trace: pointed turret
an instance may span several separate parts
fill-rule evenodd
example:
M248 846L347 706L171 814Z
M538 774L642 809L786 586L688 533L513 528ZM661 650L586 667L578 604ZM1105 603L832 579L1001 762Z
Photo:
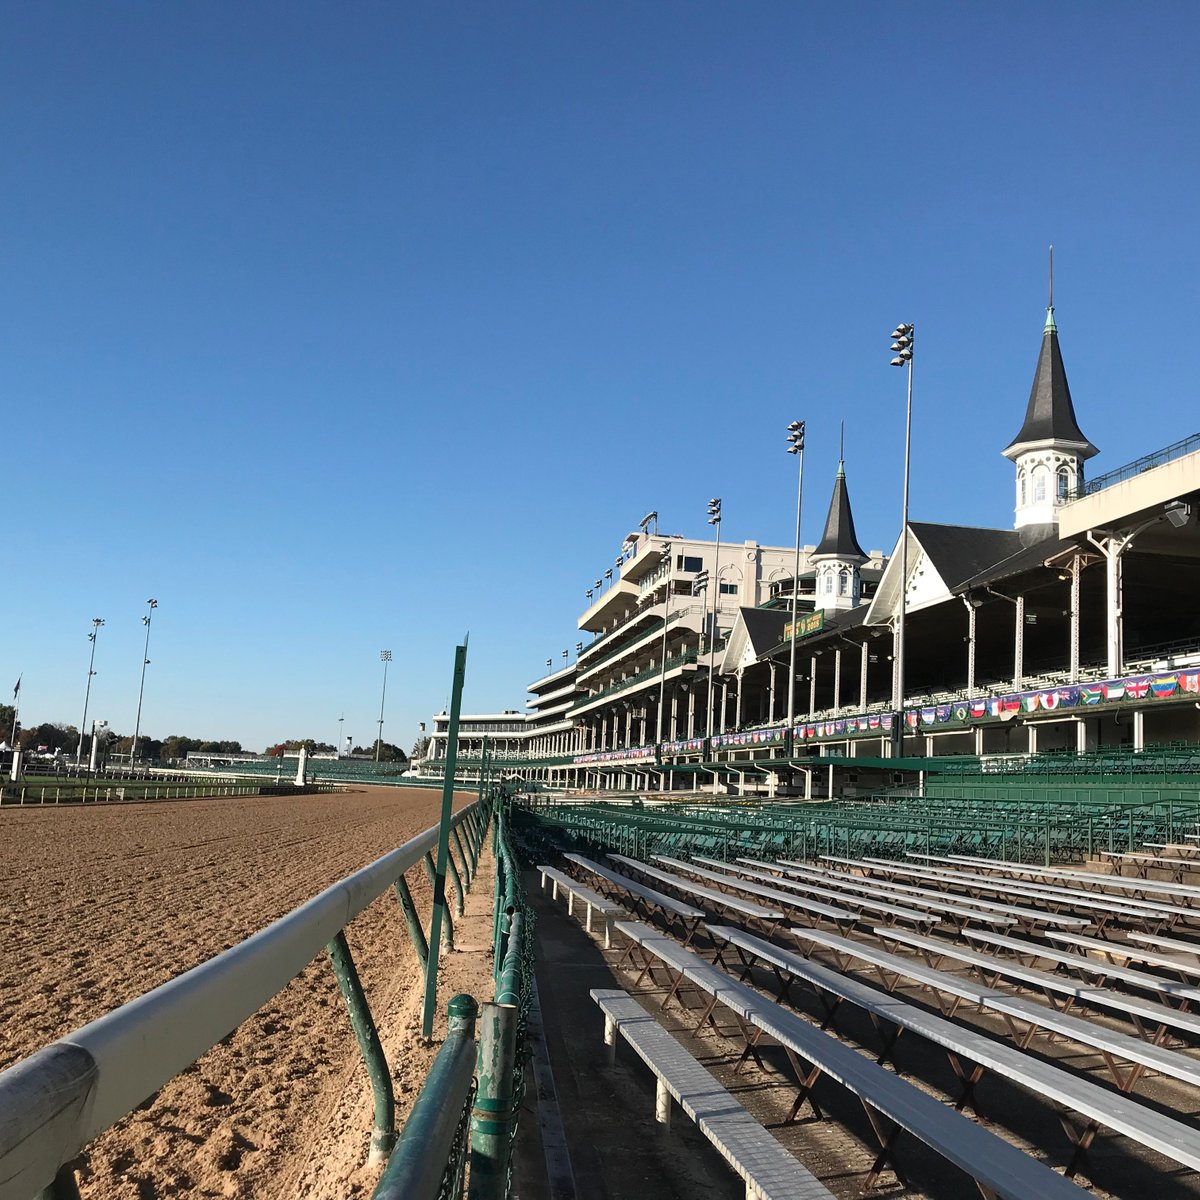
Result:
M860 566L868 559L857 540L845 476L844 462L840 461L822 539L809 558L816 564L816 606L824 610L841 610L857 607L861 594Z
M1014 440L1001 452L1016 466L1015 528L1020 531L1027 544L1057 535L1059 506L1074 496L1083 483L1083 463L1099 452L1080 429L1073 406L1060 349L1051 292L1040 352L1023 425Z

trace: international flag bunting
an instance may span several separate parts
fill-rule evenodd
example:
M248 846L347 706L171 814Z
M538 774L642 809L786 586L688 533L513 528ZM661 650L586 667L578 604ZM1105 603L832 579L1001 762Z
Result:
M891 713L885 713L880 718L882 729L886 731L891 731L893 724L893 717Z
M987 700L977 700L971 701L969 707L970 716L974 719L979 719L985 716L987 712Z
M1039 705L1044 709L1051 710L1058 708L1060 700L1060 695L1057 689L1038 694Z
M1123 698L1125 694L1125 685L1119 681L1110 681L1100 685L1104 699L1110 701L1119 700Z
M1027 712L1032 712L1037 710L1039 706L1039 695L1036 693L1029 693L1020 698L1020 706L1022 711Z
M919 714L914 710L909 710L904 713L904 719L907 726L912 729L917 727L919 720ZM890 728L890 724L886 727Z
M878 716L874 715L869 717L869 728L874 730L879 728L880 720ZM1197 680L1199 686L1200 684L1200 673L1195 677ZM1191 690L1200 690L1200 686L1196 689Z
M1059 702L1061 706L1068 707L1074 707L1078 702L1080 697L1079 688L1075 686L1071 686L1058 689Z
M1150 680L1144 677L1143 678L1128 680L1125 684L1125 694L1134 699L1141 699L1145 697L1150 689Z
M1089 706L1098 704L1105 696L1105 690L1103 686L1098 686L1082 685L1079 689L1079 698L1084 704Z
M1172 695L1177 691L1179 683L1179 676L1170 675L1153 678L1149 683L1154 698L1162 698Z
M938 723L945 723L949 721L951 716L951 710L949 705L939 705L936 709L936 719Z
M920 712L920 719L922 724L927 725L932 725L935 720L935 708L923 708Z
M1200 672L1189 672L1180 674L1179 678L1181 686L1184 691L1195 693L1200 691Z
M958 704L954 709L953 715L956 720L960 721L964 721L968 718L969 712L969 707L965 704Z

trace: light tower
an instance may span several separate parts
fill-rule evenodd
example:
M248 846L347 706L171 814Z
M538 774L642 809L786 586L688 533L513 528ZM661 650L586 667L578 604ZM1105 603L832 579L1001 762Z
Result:
M375 761L379 762L381 758L382 742L382 732L384 721L384 708L386 696L387 667L392 658L392 650L380 650L380 659L383 664L383 679L381 699L380 717L378 721L378 735L377 739Z

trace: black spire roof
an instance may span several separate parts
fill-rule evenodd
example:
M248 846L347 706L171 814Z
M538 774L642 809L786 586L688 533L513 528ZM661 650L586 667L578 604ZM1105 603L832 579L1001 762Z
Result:
M1080 459L1086 459L1098 453L1098 449L1089 441L1079 428L1071 399L1051 305L1048 310L1042 343L1023 427L1002 454L1013 459L1019 447L1031 443L1052 440L1083 447L1079 454Z
M846 559L857 559L865 561L867 557L857 541L845 477L844 464L840 462L822 540L813 552L813 557L828 556Z

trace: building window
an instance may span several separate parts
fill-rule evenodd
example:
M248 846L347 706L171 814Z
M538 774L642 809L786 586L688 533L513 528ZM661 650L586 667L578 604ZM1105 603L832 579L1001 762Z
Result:
M849 585L849 572L845 570L841 570L838 576L838 596L844 596L848 593Z
M686 572L699 572L702 568L702 559L699 557L681 555L677 557L677 569Z
M1056 480L1056 496L1058 501L1064 501L1067 497L1070 485L1070 480L1069 469L1065 466L1060 466L1057 471Z
M833 590L833 578L832 574L826 574L824 577L824 592L827 594L831 594Z
M719 586L720 595L738 595L738 583L721 582Z
M1045 502L1047 498L1047 481L1048 469L1043 466L1037 466L1033 472L1033 499L1035 504Z
M1022 467L1018 474L1019 502L1020 506L1025 506L1027 503L1027 476L1025 471Z

